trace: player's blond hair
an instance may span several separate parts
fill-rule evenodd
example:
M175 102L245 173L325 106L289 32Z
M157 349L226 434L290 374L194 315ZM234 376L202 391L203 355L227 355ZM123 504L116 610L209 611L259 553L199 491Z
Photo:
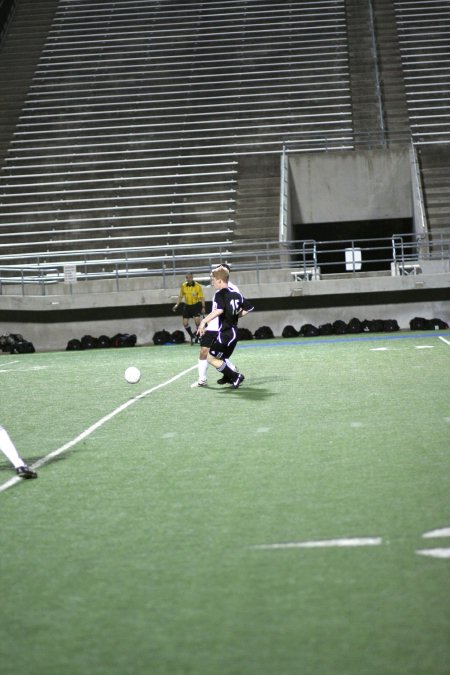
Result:
M225 282L228 283L229 275L229 271L226 267L222 266L220 266L216 268L211 272L211 276L216 279L220 279Z

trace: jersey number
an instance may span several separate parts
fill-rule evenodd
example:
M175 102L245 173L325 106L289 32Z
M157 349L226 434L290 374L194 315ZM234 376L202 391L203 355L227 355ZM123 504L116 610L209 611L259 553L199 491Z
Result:
M233 309L233 313L236 315L239 314L240 310L240 301L237 299L233 299L231 300L230 301L230 305L231 305Z

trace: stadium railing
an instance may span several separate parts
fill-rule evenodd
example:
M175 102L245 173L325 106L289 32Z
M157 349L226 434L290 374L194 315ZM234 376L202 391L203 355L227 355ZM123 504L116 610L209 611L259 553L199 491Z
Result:
M331 276L343 276L341 272L335 272L336 265L346 269L345 275L356 276L403 275L420 273L425 261L442 261L450 265L450 230L438 240L434 239L432 248L427 237L403 234L388 238L318 241L311 240L282 242L276 241L263 241L256 247L255 241L223 244L212 249L211 244L198 244L194 253L191 245L168 246L163 253L160 247L148 247L101 249L87 253L81 250L57 254L49 253L44 260L28 254L22 264L1 264L0 269L0 294L4 285L17 285L24 293L26 284L39 284L43 295L47 284L71 283L103 279L116 279L116 291L120 290L120 280L154 277L161 288L172 287L179 276L192 272L196 275L208 275L212 267L224 262L231 264L233 271L253 271L259 284L262 270L286 270L287 277L299 281L314 282ZM358 257L352 256L353 264L345 263L347 251L358 251Z

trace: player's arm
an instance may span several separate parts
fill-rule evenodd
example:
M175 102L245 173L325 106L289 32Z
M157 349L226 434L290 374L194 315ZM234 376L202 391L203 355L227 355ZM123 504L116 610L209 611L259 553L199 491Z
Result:
M183 285L181 285L179 294L178 298L177 303L173 306L172 311L175 311L182 302L184 297L184 294Z
M244 298L242 308L239 314L240 318L244 316L250 312L254 310L254 307L250 301Z

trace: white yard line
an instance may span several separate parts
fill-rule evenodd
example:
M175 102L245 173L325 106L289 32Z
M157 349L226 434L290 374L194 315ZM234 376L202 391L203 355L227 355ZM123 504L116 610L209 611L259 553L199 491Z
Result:
M427 549L417 550L416 553L420 555L437 558L442 559L450 559L450 548L436 548L434 549Z
M446 537L450 537L450 527L446 527L444 528L436 529L425 533L421 536L424 538L433 538Z
M8 373L12 374L28 372L36 371L40 371L45 369L48 367L44 365L37 365L35 366L12 368L0 369L1 374L2 373Z
M305 549L318 548L348 547L371 546L382 545L382 537L356 537L354 538L344 538L324 540L282 543L268 544L255 545L250 548L255 549L296 549L301 548Z
M145 391L124 403L86 429L76 437L31 465L33 469L37 469L63 453L83 440L112 419L117 415L135 403L157 390L170 384L197 368L196 364L165 381ZM0 493L19 482L25 480L17 476L15 476L0 486Z
M442 341L449 346L450 346L450 341L441 336L438 336L441 341Z

